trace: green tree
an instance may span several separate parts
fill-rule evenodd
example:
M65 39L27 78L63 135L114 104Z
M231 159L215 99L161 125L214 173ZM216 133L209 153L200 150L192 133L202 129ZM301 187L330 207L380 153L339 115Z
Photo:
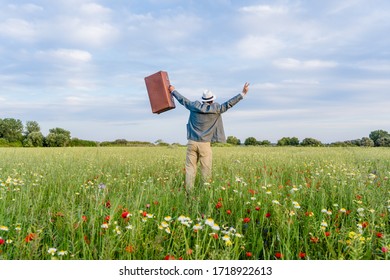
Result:
M375 144L373 140L368 137L363 137L361 140L361 146L368 147L373 147Z
M381 130L374 130L376 131L372 131L369 135L369 138L372 139L375 144L375 146L380 146L378 142L377 141L381 138L386 136L390 136L390 135L387 131Z
M0 138L4 138L5 139L9 142L17 142L22 140L23 136L23 125L21 120L12 118L7 118L3 119L0 119Z
M68 145L70 141L71 137L70 135L71 135L70 131L68 131L62 128L54 128L49 130L49 133L46 138L46 145L49 147L64 147Z
M25 133L25 138L22 144L26 147L41 147L43 146L44 138L43 133L42 135L40 127L37 121L28 121L26 122Z
M227 143L234 145L240 145L241 143L240 139L236 138L238 137L232 136L228 136L227 139Z
M264 140L260 141L257 141L257 145L266 146L270 146L271 144L272 143L268 140Z
M384 136L380 138L376 141L376 145L380 147L390 147L390 136Z
M258 142L255 137L249 137L245 140L244 144L248 146L249 145L254 145L252 146L258 145Z
M302 140L301 145L304 146L312 146L316 147L323 146L323 145L319 140L312 138L306 138Z

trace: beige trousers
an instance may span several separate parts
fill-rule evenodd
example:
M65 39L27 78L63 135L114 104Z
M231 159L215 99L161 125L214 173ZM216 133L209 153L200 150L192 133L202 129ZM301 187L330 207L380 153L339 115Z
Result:
M186 166L186 183L187 193L190 193L194 185L195 180L197 172L197 167L198 161L200 164L200 168L202 179L205 182L211 178L212 172L212 151L210 142L198 142L190 140L187 145Z

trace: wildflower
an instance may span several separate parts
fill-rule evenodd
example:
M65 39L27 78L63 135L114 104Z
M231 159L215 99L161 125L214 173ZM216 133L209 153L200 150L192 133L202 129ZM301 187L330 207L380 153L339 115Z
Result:
M376 235L378 238L383 238L383 234L379 232L377 232Z
M243 223L249 223L250 222L250 218L249 217L245 217L243 220Z
M332 234L328 231L324 233L326 237L328 237Z
M222 240L227 241L231 240L229 239L231 238L227 235L224 235L222 238Z
M164 259L165 260L175 260L175 257L171 255L166 255Z
M244 236L242 234L238 233L237 234L236 232L235 237L242 238Z
M272 203L275 204L280 205L280 202L277 200L272 200Z
M129 245L125 247L125 251L129 253L134 253L135 249L135 247L131 245Z
M6 242L5 241L1 236L0 238L0 245L2 245Z
M246 252L246 257L250 258L251 257L253 256L252 252Z
M36 234L32 233L29 233L25 238L25 242L27 243L31 241L36 238Z
M133 226L129 224L129 226L128 224L125 228L129 230L132 230L133 228Z
M312 217L314 216L314 213L310 211L311 212L305 212L305 216Z
M211 228L214 224L214 220L212 218L208 218L207 220L206 218L205 224L210 226Z
M154 216L153 214L152 214L147 214L146 217L150 219L155 217Z
M212 227L213 230L217 231L221 230L220 229L219 225L214 223L214 225Z
M15 228L16 231L21 231L21 226L19 225L18 224Z
M108 200L105 204L106 209L107 208L110 208L111 206L110 200Z
M168 216L164 217L164 219L165 221L169 222L173 219L172 218L171 216Z
M60 256L64 256L68 254L68 252L63 250L62 250L57 253L59 257Z
M258 206L256 206L255 209L256 211L260 211L261 208Z
M233 244L231 240L227 240L226 242L225 240L225 245L228 247L233 245Z
M188 249L186 252L187 255L192 255L193 254L193 250L192 249Z
M226 214L229 215L231 215L232 211L231 213L231 210L227 209L229 210L226 210Z
M204 229L203 228L200 224L196 224L193 226L193 230L196 231Z
M356 234L356 233L351 231L350 233L349 231L348 237L351 239L355 238Z
M110 220L110 216L108 214L105 218L105 221L109 222L108 221Z
M171 234L171 231L169 227L167 227L166 229L165 227L165 232L169 234Z
M317 237L312 236L311 238L310 236L310 242L314 243L318 243L319 242L319 238Z
M87 217L88 216L84 215L83 214L82 219L84 222L87 222Z
M295 216L297 214L295 212L291 210L289 213L290 216Z
M54 256L55 252L56 254L57 249L55 248L49 248L48 251L48 253Z
M217 233L210 233L210 236L214 238L214 239L218 239L219 237Z
M328 215L332 215L332 211L330 210L329 210L325 213Z
M100 189L105 189L106 187L106 185L102 183L100 183L98 187Z
M283 258L283 254L279 252L276 252L275 255L276 258L279 259Z
M298 256L300 259L304 259L306 257L306 253L302 252L301 251L298 255Z
M327 227L328 225L326 221L325 223L324 219L321 223L321 227Z
M101 228L106 229L108 228L108 224L107 223L103 223L101 226Z
M222 207L222 203L219 201L215 206L216 209L218 209Z
M1 227L0 225L0 230L5 231L9 231L9 228L6 226L2 225Z
M121 216L124 220L125 219L130 217L131 215L129 212L125 211L121 214Z
M265 215L266 219L267 218L271 217L271 213L267 212Z
M267 196L268 195L272 194L272 192L270 191L266 191Z
M384 245L381 249L383 253L387 253L389 250L389 248L385 246Z
M170 225L165 221L164 220L161 224L161 226L164 228L166 228Z
M346 209L345 208L341 208L339 211L342 213L346 213Z
M369 223L367 221L363 221L365 222L362 222L361 226L363 227L361 228L366 228L367 227Z

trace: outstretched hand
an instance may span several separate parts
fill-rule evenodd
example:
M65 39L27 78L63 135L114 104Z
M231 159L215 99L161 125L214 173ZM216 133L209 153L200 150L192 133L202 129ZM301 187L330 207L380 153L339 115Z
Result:
M168 89L170 93L175 90L175 87L171 85L169 85Z
M246 82L243 88L242 92L245 96L246 95L249 89L249 84L250 83Z

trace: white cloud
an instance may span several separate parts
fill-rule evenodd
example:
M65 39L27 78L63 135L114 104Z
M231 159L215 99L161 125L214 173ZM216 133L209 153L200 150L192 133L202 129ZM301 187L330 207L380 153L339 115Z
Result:
M72 63L79 62L83 63L92 61L92 55L87 51L75 49L55 49L57 50L41 51L38 52L38 56L44 57L48 57L56 60L60 60L63 62L67 62Z
M9 37L15 40L24 42L27 41L32 41L36 38L37 32L36 27L31 23L23 19L15 18L11 18L4 21L5 22L0 22L0 35L4 36Z
M261 5L256 5L254 6L245 6L239 9L240 12L244 14L243 16L248 13L258 15L267 15L284 14L288 13L288 9L287 6L281 6Z
M280 68L287 69L307 70L327 68L333 68L337 66L338 65L337 63L333 61L315 60L300 60L292 58L282 58L284 59L279 59L274 61L273 63L276 67Z
M81 5L80 10L82 13L87 15L94 16L106 16L110 14L111 14L111 9L107 8L96 3L85 3Z
M261 58L267 58L276 54L284 48L284 43L276 38L271 36L259 36L249 35L239 41L237 45L237 50L242 57L252 58L256 59Z

